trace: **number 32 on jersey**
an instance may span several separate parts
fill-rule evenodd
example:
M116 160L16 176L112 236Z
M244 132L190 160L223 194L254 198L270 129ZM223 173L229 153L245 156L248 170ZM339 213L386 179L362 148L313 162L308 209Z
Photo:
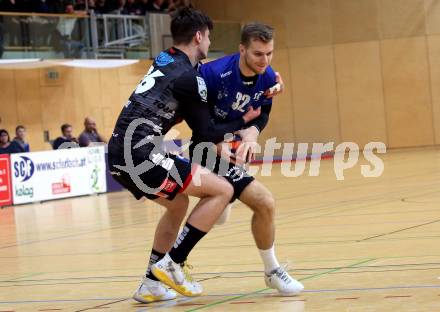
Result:
M242 94L241 92L237 92L236 97L236 101L232 104L231 108L234 110L237 110L241 112L245 112L245 109L244 109L246 106L250 101L250 96L247 94Z

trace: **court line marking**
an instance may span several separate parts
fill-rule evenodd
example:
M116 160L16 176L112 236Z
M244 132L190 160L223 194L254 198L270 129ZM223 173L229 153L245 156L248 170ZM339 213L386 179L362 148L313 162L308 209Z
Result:
M29 275L41 275L54 274L75 273L96 272L100 271L104 272L109 271L134 271L143 270L145 267L139 267L137 268L122 268L100 269L90 269L74 270L62 271L40 272L29 273ZM333 258L329 259L309 260L296 260L295 262L296 264L303 263L313 263L328 262L351 261L359 261L362 259L356 258ZM395 256L388 256L380 257L380 260L394 259L417 258L429 258L433 257L436 258L440 257L440 254L432 255L434 254L426 254L424 255L417 255ZM229 263L228 266L237 266L256 265L260 265L260 263L254 263L251 262L247 263ZM217 267L221 264L205 264L200 267ZM408 264L406 265L424 265L428 263ZM13 280L9 279L7 280L0 280L0 282L7 282ZM18 277L12 278L15 279L20 279L27 275L23 275L22 277ZM10 274L0 274L0 276L10 276ZM206 274L204 273L195 273L198 274ZM24 282L23 280L18 282ZM301 269L295 269L298 270L303 270ZM440 279L440 276L437 278ZM392 266L391 264L388 266ZM138 277L138 275L135 276Z
M365 238L358 241L359 242L363 242L372 239L389 235L412 229L435 223L440 222L440 219L437 219L426 223L420 224L410 227L405 228L390 232L377 235Z
M80 284L87 283L106 283L110 280L113 282L132 282L138 279L138 275L116 275L112 276L96 276L74 277L55 278L20 280L13 279L0 281L0 287L23 286L48 285ZM416 268L402 269L398 270L393 268L425 266L440 265L440 262L427 262L423 263L410 263L390 264L370 265L362 266L362 268L379 269L383 270L358 271L359 267L346 268L349 269L355 269L356 271L341 271L330 273L328 274L344 274L386 272L420 270L438 270L440 267ZM193 274L193 276L209 276L199 279L199 281L204 281L217 278L241 278L260 277L262 272L261 270L249 270L247 271L241 271L209 272L201 272ZM316 267L312 268L297 268L294 270L290 270L290 272L294 272L298 275L308 275L312 273L305 273L308 271L316 271L333 269L333 267ZM56 282L58 281L69 281L71 282L59 283L53 283L31 284L34 282ZM18 285L12 283L24 283ZM381 260L383 258L376 258L377 260ZM248 275L254 273L259 275ZM361 259L351 259L359 261ZM35 275L38 275L43 273L36 273ZM222 276L224 275L233 275L231 276ZM384 268L392 268L390 269L382 269ZM3 282L6 285L2 285Z
M152 221L148 222L143 221L139 222L135 222L131 224L122 225L108 228L90 231L79 233L71 234L59 237L55 237L36 241L31 241L10 245L4 246L0 246L0 249L4 249L7 248L44 242L78 236L85 235L98 232L101 232L114 229L124 228L127 226L139 225L152 222ZM297 217L298 212L309 211L308 207L306 211L305 207L304 209L299 209L299 211L292 212L286 214L287 218L289 216L296 215ZM334 203L329 206L319 207L320 208L334 208L333 205L339 205L342 203ZM341 212L352 209L352 206L350 208L335 212L329 214ZM313 216L311 217L306 217L305 219L313 218L317 216ZM346 204L352 202L352 201L348 201L343 203ZM354 201L358 201L362 199L353 199ZM103 253L113 252L111 251L105 251ZM325 215L319 215L316 217L326 216ZM365 185L365 183L361 183L360 186ZM384 201L386 202L390 200L389 199ZM365 206L367 207L370 205L368 204ZM334 190L340 190L338 188ZM397 192L401 192L401 190L397 191ZM395 194L396 192L390 192ZM221 238L219 237L215 237L213 238ZM385 193L389 195L390 193ZM383 201L383 199L381 200L378 201ZM234 226L233 224L230 225ZM298 220L301 221L303 220Z
M17 247L21 246L34 244L39 243L46 242L74 237L85 235L102 232L108 231L110 230L121 229L125 228L129 226L143 225L144 224L152 223L153 221L146 222L146 220L144 221L134 222L130 224L127 224L98 229L76 233L49 238L44 239L40 240L27 241L19 243L7 245L0 246L0 249L5 249L13 247Z
M125 298L125 299L116 300L111 302L99 305L94 306L89 308L79 309L81 310L75 310L75 312L80 312L94 309L105 308L109 308L106 306L113 304L128 300L129 300L129 298Z
M171 307L184 303L192 301L195 298L191 297L182 297L184 298L179 298L176 300L169 301L164 303L153 306L149 306L141 309L138 309L137 312L144 312L153 309L157 309L155 308L161 309Z
M131 298L86 298L84 299L57 299L37 300L26 300L6 301L0 301L0 304L16 304L14 303L21 304L44 303L48 303L69 302L76 302L97 301L102 301L117 300L121 299L122 300L126 300Z
M280 214L277 218L285 221L281 222L277 222L277 226L279 227L286 224L297 223L311 219L329 216L357 209L369 208L373 206L386 203L394 202L398 199L392 198L391 200L388 195L396 193L405 193L403 190L386 193L381 197L375 197L370 200L372 201L367 201L361 206L357 205L356 207L350 206L362 199L357 198L349 201L330 203L331 204L323 204L300 209L284 214ZM240 226L245 222L250 222L247 220L236 222L230 225L223 226L223 230L232 230L232 232L220 235L211 235L210 239L213 240L215 239L229 237L236 234L247 233L249 230L240 230L236 225ZM310 215L309 211L317 212L321 211L326 213L319 213L316 215ZM339 207L345 207L335 211L328 212L328 209L341 208ZM288 218L295 217L293 221ZM301 219L297 217L301 215Z
M56 237L35 241L30 241L12 245L6 246L0 246L0 250L1 249L44 242L72 237L75 237L105 231L115 229L125 228L126 226L141 225L150 223L154 221L150 221L148 222L143 221L139 222L135 222L131 224L127 224L108 228L71 234L66 236ZM298 213L307 214L311 207L305 207L286 214L285 216L291 216L295 215L297 218ZM336 208L341 206L341 202L335 202L329 206L327 205L318 205L318 207L313 208ZM376 194L375 197L359 198L354 199L350 201L343 202L343 204L348 204L352 202L359 202L359 200L378 199ZM224 228L231 228L244 222L248 222L248 219L232 223L229 227L227 226ZM402 190L400 190L387 193L382 195L388 195L402 192ZM353 209L351 206L350 208L335 212L329 213L332 214L342 212ZM312 195L307 193L303 194L295 195L295 198L299 196L305 196ZM387 198L382 198L381 201L389 202L391 200ZM361 187L371 183L362 183L357 186ZM277 198L277 200L291 199L291 197L286 198ZM107 253L114 252L114 250L109 251L104 251L100 253ZM332 192L330 191L340 190L339 188L335 188L337 189L326 190ZM311 217L306 217L305 219L313 218L317 216L313 216ZM362 207L363 208L371 205L367 205ZM320 217L325 215L317 215ZM121 249L126 249L131 247L123 248ZM421 174L415 175L415 176L419 176ZM430 191L431 194L434 191ZM414 177L414 175L409 176ZM392 201L396 199L392 199Z
M311 294L318 293L345 292L350 291L381 291L385 290L408 289L440 289L440 285L406 285L404 286L373 287L361 288L349 288L327 289L305 290L302 292L305 293ZM123 299L127 300L131 298L86 298L84 299L58 299L36 300L31 300L23 301L25 300L7 301L0 301L0 304L21 304L44 303L74 302L98 301L115 300ZM171 301L165 304L161 305L157 305L150 308L158 308L162 306L169 306L177 304L180 302L185 301L193 300L195 298L191 298L183 298L178 301ZM238 293L232 294L208 294L203 297L217 297L232 296L249 295L249 293L242 294Z
M19 280L22 280L20 279L32 277L44 274L45 273L28 273L30 274L23 275L12 279L6 280L0 280L0 283L7 282L12 282L10 281L17 282L23 282ZM26 281L25 279L24 281Z
M228 302L238 299L244 298L245 297L263 292L272 289L270 288L265 288L263 289L257 290L253 292L247 293L237 296L217 301L198 308L187 310L184 312L189 312L196 311L208 308ZM333 272L346 268L352 267L377 260L378 259L372 258L370 259L369 259L354 263L350 265L336 268L319 273L308 276L301 279L298 280L301 281L319 277L327 274Z

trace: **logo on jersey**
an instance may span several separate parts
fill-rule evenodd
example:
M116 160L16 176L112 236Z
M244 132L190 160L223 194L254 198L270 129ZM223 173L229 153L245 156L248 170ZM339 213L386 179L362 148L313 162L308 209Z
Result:
M229 71L225 73L221 73L220 76L222 78L224 78L232 74L232 70L230 71Z
M160 165L160 166L168 171L170 171L172 168L174 164L174 160L171 158L166 157L166 156L159 153L158 153L150 155L151 161L156 165Z
M258 101L260 98L262 94L263 96L264 91L259 91L259 92L254 94L253 100Z
M161 52L156 58L155 61L157 65L157 66L162 67L174 62L174 58L172 56L165 52Z
M175 189L177 187L177 183L169 179L165 179L161 185L160 187L162 191L164 191L168 193L172 193Z
M244 169L240 167L236 166L233 166L233 167L229 169L226 175L226 176L230 177L233 181L234 182L236 182L240 180L244 177Z
M207 89L206 84L203 78L198 76L195 78L197 78L198 88L198 92L201 97L201 99L205 102L207 102Z
M227 118L228 112L224 111L216 106L214 106L214 111L215 115L223 119Z

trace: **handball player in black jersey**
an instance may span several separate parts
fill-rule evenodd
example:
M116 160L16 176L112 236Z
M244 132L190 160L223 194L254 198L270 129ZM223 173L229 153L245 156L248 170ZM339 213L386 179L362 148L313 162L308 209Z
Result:
M145 197L154 201L167 209L157 226L150 260L146 274L134 295L134 299L143 303L174 299L177 294L164 286L162 282L185 296L199 296L202 292L202 287L185 272L184 262L192 249L203 236L210 230L232 197L233 188L226 180L200 167L192 166L188 160L166 153L162 147L163 136L176 124L184 119L192 130L202 134L212 142L222 142L224 133L237 131L260 114L260 110L251 108L243 117L229 122L215 123L211 118L206 103L208 98L206 84L195 68L200 60L206 58L210 43L209 33L213 26L211 19L200 11L186 8L177 12L171 23L171 31L174 43L173 47L160 53L143 79L132 94L117 120L108 148L108 158L112 176L138 199ZM188 195L201 198L194 208L187 220L182 232L176 240L180 224L185 216L188 205ZM195 169L204 171L200 176L200 186L191 179Z

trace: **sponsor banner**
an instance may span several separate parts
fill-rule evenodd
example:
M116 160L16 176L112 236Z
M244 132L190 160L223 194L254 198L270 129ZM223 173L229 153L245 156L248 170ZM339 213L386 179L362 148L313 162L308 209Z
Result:
M10 171L10 157L11 156L3 154L5 155L0 155L0 206L4 206L13 204L12 203L12 189Z
M12 154L11 157L11 163L12 191L14 204L19 204L45 200L77 196L105 192L107 187L106 183L105 146L97 146L95 147L63 149L52 151Z

